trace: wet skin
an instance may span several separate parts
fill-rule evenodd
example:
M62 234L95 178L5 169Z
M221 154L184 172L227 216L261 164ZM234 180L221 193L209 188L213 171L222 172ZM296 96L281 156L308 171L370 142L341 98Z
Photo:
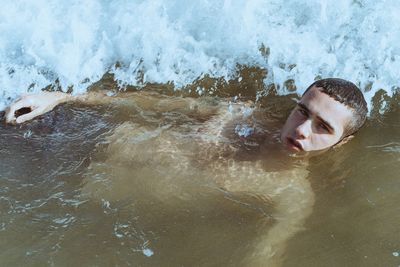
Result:
M302 97L288 118L281 132L281 140L285 147L293 151L312 151L325 149L334 145L341 141L346 126L351 120L353 113L351 109L322 92L317 87L313 87Z
M343 133L346 125L351 121L353 114L351 109L323 93L318 88L313 87L304 95L290 115L281 131L281 138L282 142L286 148L292 151L305 151L322 150L337 144L343 137ZM68 94L56 92L51 93L43 92L42 94L34 95L27 95L22 97L9 107L6 112L6 121L9 123L21 123L40 115L52 109L57 105L64 102L73 101L77 101L89 103L95 103L102 102L107 103L111 101L111 98L101 94L92 94L82 95L74 97ZM29 109L29 112L18 113L24 108Z

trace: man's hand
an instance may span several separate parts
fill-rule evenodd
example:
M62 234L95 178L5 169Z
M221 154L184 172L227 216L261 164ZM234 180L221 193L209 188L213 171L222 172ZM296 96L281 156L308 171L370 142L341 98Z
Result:
M43 92L39 94L29 94L25 95L18 99L7 108L5 113L7 123L18 124L30 120L51 110L56 106L61 103L69 101L73 99L73 96L65 93L57 92Z

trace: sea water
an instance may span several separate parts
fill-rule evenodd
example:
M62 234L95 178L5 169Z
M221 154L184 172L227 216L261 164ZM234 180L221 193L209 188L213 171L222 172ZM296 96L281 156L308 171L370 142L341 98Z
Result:
M79 265L112 266L277 266L395 266L399 263L398 252L400 247L398 206L400 135L398 99L389 103L385 114L376 113L350 143L310 158L306 169L296 165L301 158L286 158L267 144L268 150L263 149L264 136L270 136L275 144L285 115L293 105L292 96L268 96L262 99L266 102L243 123L227 125L224 130L231 135L217 136L214 129L205 127L209 122L218 128L223 120L213 120L212 108L225 102L217 98L197 98L208 107L189 114L181 97L161 96L143 91L126 98L116 94L110 104L94 106L78 105L63 105L37 119L19 126L0 125L0 264L10 266L60 266ZM259 139L253 137L254 133L259 133ZM98 85L109 85L105 80Z
M64 105L34 121L18 126L0 124L0 264L10 266L250 266L360 266L398 266L400 246L398 205L400 141L398 78L399 46L397 32L399 3L395 1L342 1L327 1L126 1L32 1L3 2L0 12L0 100L2 109L22 93L45 90L62 90L77 94L92 90L105 90L116 97L110 104L96 106ZM254 133L278 140L279 128L297 97L318 77L334 77L349 79L361 87L371 109L367 123L350 143L309 159L308 166L301 171L274 179L269 172L289 166L292 159L269 157L273 152L262 150L263 139L249 139ZM246 120L242 123L227 127L232 135L225 139L204 128L205 123L213 120L212 108L221 105L229 115L237 112L237 103ZM167 95L196 97L211 113L198 114L188 112L180 98L167 98L162 104L154 102L167 96L142 96L134 101L128 97L117 98L122 92L141 89ZM270 194L261 195L256 191L265 185Z

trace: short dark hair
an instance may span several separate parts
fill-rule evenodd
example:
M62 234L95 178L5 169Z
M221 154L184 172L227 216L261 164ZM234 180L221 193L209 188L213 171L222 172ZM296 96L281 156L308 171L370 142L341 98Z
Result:
M367 104L361 91L356 85L349 81L337 78L328 78L315 81L314 83L310 85L304 93L303 96L313 87L317 87L321 89L320 91L326 94L335 100L345 105L351 109L353 113L353 120L345 127L344 132L342 138L353 134L360 129L365 122L367 115L368 111Z

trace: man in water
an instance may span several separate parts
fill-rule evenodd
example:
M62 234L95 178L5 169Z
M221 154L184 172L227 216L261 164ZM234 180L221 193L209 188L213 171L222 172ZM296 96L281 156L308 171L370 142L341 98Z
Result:
M361 92L353 83L341 79L333 78L329 78L314 82L305 92L288 118L281 132L281 140L285 147L291 150L298 151L310 151L326 149L352 136L365 122L367 111L367 105ZM44 92L40 94L25 95L12 104L6 111L6 123L22 123L32 119L51 110L60 103L75 101L91 103L100 103L109 101L107 96L92 93L76 96L58 92ZM24 109L27 113L18 116Z
M229 142L224 142L223 132L236 117L232 117L227 104L205 105L198 100L189 98L172 98L139 92L132 94L131 98L121 97L122 101L132 101L145 110L154 110L161 113L176 110L191 117L202 113L207 120L196 128L192 128L191 137L186 140L179 131L169 126L164 127L140 125L135 122L126 122L115 129L113 135L108 137L107 157L104 162L93 162L88 170L88 178L82 191L87 192L101 200L122 199L132 194L132 166L135 166L135 177L147 177L140 182L149 181L151 193L171 204L181 197L179 190L186 184L195 181L223 190L232 200L250 207L256 206L265 216L265 226L255 240L252 252L238 265L247 266L277 266L281 263L287 240L303 228L305 220L311 213L314 202L314 194L308 179L307 161L302 159L294 164L285 164L285 168L269 168L272 160L267 160L270 165L266 168L266 161L262 159L254 160L238 160L234 157ZM365 122L367 111L366 103L360 90L353 83L339 79L324 79L315 82L307 89L286 121L281 131L280 138L284 147L295 154L305 151L323 150L345 141L355 133ZM11 105L6 111L6 122L11 123L23 123L52 109L60 103L71 101L81 101L87 103L107 103L118 100L119 96L108 97L101 94L91 93L80 96L73 96L62 93L45 93L24 96ZM90 177L106 173L107 185L94 181ZM260 152L267 151L266 156L273 157L277 154L264 145ZM188 194L182 194L182 198L187 201Z

